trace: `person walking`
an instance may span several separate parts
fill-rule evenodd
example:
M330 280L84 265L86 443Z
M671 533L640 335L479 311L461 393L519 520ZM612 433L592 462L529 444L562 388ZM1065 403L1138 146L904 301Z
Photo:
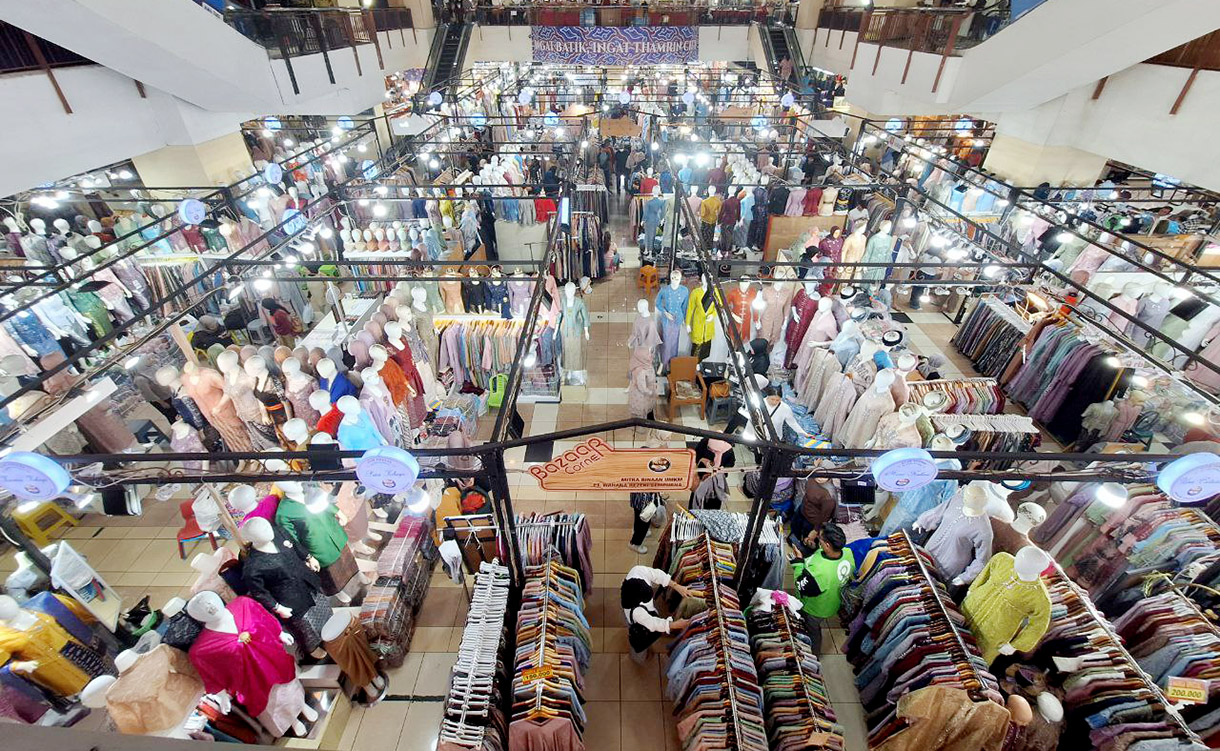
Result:
M822 629L828 620L838 614L840 607L840 591L855 572L855 561L850 549L846 548L845 532L836 524L828 522L819 530L809 534L804 542L816 551L804 559L795 556L790 562L793 569L797 597L801 600L804 625L815 653L819 653L822 639Z
M664 506L664 501L660 493L650 492L633 492L630 496L630 501L633 514L633 532L628 547L639 554L647 554L648 550L643 543L651 526L651 522L654 516ZM652 506L651 513L645 510Z
M646 659L650 646L663 635L679 633L689 625L689 619L662 618L653 602L660 589L669 588L686 598L697 596L687 588L672 581L668 573L661 570L644 566L635 566L628 572L621 585L620 592L620 602L628 628L628 636L632 659L639 664Z

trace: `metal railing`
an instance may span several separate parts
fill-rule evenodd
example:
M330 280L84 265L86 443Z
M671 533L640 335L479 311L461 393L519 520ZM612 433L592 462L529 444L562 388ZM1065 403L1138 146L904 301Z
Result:
M479 3L475 11L477 22L484 25L509 26L521 25L542 26L594 26L613 27L646 26L741 25L772 20L783 20L783 11L768 5L756 6L751 3L709 5L700 2L639 5L635 4L547 4L511 3L498 4L484 1Z
M33 35L15 26L0 21L0 73L13 73L64 67L95 64L94 62L76 53Z
M835 31L855 31L859 33L857 43L861 42L933 54L952 55L986 40L1009 24L1009 18L994 12L980 12L957 8L851 8L836 7L821 10L817 28Z
M1151 64L1206 70L1220 70L1220 31L1215 31L1161 53L1144 62Z

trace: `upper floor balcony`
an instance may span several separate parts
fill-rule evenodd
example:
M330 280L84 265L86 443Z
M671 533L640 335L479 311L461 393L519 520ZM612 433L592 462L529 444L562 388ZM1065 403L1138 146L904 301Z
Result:
M508 26L588 26L612 27L683 26L741 26L756 23L791 22L795 19L796 3L782 2L751 2L747 0L725 0L718 2L695 0L688 2L630 3L572 3L532 2L516 0L479 0L474 7L474 20L481 25Z

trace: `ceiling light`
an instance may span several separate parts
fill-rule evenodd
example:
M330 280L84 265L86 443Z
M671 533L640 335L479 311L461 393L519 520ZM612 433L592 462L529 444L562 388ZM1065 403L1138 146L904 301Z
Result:
M1128 492L1125 487L1117 483L1111 482L1107 482L1098 486L1094 492L1096 500L1108 507L1113 508L1120 508L1128 501Z

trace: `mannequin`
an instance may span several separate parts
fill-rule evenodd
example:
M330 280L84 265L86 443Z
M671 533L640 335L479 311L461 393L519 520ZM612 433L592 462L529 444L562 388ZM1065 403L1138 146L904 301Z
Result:
M809 327L818 308L818 296L816 284L804 283L792 299L790 314L791 319L788 323L784 338L786 346L785 367L791 369L795 364L800 345Z
M321 414L309 404L309 395L318 389L317 381L303 371L300 361L294 357L284 361L280 366L284 377L286 398L291 406L292 415L305 421L308 426L316 426Z
M339 423L342 418L342 414L335 405L331 403L329 391L319 390L310 394L308 398L309 405L321 415L315 427L320 431L334 438L337 434Z
M897 503L889 512L879 534L884 537L900 530L910 531L919 516L949 500L958 489L958 480L937 478L919 489L897 493ZM930 449L939 452L956 451L956 445L946 435L938 434L931 441ZM959 471L962 466L958 459L936 459L936 464L939 470Z
M130 650L124 651L115 660L121 676L102 676L93 680L81 694L81 702L90 708L105 709L119 732L127 734L142 734L189 739L183 722L193 711L204 694L204 686L185 652L162 644L139 656ZM161 608L164 615L168 608Z
M321 591L321 583L317 573L306 564L307 553L290 542L264 518L255 517L246 521L241 529L248 545L241 571L249 596L277 617L292 635L303 654L311 653L321 645L321 627L331 615L330 605Z
M371 418L365 413L356 397L348 395L340 398L336 405L343 414L338 430L338 439L342 450L352 450L363 451L386 445L387 441L378 431Z
M396 324L387 324L387 339L390 346L374 345L370 348L370 355L373 361L373 367L386 386L395 402L403 412L406 420L413 429L421 426L427 413L423 395L424 384L420 375L416 369L409 349L400 337L401 327Z
M376 658L368 643L363 626L345 610L332 615L322 628L321 635L327 652L348 678L353 690L363 689L367 700L373 700L377 698L386 685L386 679L377 673Z
M753 289L750 280L741 280L736 287L728 292L726 296L726 304L731 316L737 324L739 333L743 342L747 342L753 338L752 333L756 326L754 318L755 313L753 304L757 295L757 290Z
M659 290L656 299L656 307L661 338L662 339L661 362L662 369L667 368L670 360L678 354L678 350L681 328L686 319L690 296L690 291L682 284L683 276L680 270L676 269L671 272L668 284Z
M868 240L863 258L861 262L865 263L888 264L892 262L893 258L894 239L892 235L892 222L887 220L880 223L877 233ZM889 267L870 267L863 269L859 277L867 281L876 282L884 280L889 271Z
M235 405L226 392L225 378L218 371L188 362L183 366L181 385L210 425L218 431L227 450L247 452L255 450L250 436L237 412ZM181 415L185 404L174 402Z
M307 502L305 486L295 481L283 481L276 484L285 494L278 507L275 522L295 544L303 546L315 560L320 569L323 592L328 595L338 595L357 573L356 562L347 546L348 538L338 511L320 488L312 488ZM338 598L346 603L351 599L344 593Z
M843 264L861 263L866 251L868 242L865 236L867 222L858 222L842 244L841 256ZM844 278L857 279L862 278L861 267L846 267L836 272L837 276ZM825 191L824 196L831 191Z
M880 419L894 411L895 407L889 387L894 377L893 372L887 369L878 373L871 387L860 393L845 422L832 436L835 442L849 448L861 448L872 435Z
M817 301L817 309L810 322L804 340L808 344L828 344L834 340L838 333L838 325L835 318L833 308L833 299L824 297Z
M1151 329L1156 330L1160 329L1174 303L1170 295L1173 286L1166 282L1160 282L1155 285L1151 291L1140 299L1136 314L1137 319ZM1146 329L1131 324L1131 339L1140 346L1146 348L1152 339L1151 335Z
M316 369L319 376L319 388L329 391L331 403L336 403L341 397L350 395L355 396L358 392L346 374L339 371L334 361L328 358L324 358L317 363Z
M995 554L970 587L960 609L977 638L983 659L989 664L1000 654L1010 655L1018 651L1028 651L1036 647L1050 626L1051 598L1040 578L1041 572L1049 565L1050 559L1046 553L1032 545L1020 549L1015 556L1005 552Z
M1108 300L1109 304L1132 316L1136 316L1140 304L1139 285L1135 283L1129 283L1124 285L1121 292L1116 296ZM1124 334L1130 330L1138 327L1128 319L1116 311L1107 310L1107 320L1114 330Z
M914 404L901 404L897 411L882 417L878 424L871 448L875 449L918 448L924 446L925 436L929 441L932 437L933 429L924 407ZM895 378L895 384L900 379ZM893 391L891 385L891 397Z
M657 246L657 235L663 221L666 212L667 202L662 196L660 186L655 186L650 193L652 197L645 202L643 208L643 221L644 247L645 251L654 250Z
M426 354L430 362L434 362L438 354L438 341L431 311L427 305L427 292L424 288L417 286L411 290L411 303L410 307L411 317L407 319L402 319L402 311L399 307L399 321L410 320L414 326L425 346Z
M263 409L264 424L270 424L275 432L281 446L285 445L281 434L282 426L293 416L284 383L280 378L270 373L265 358L256 355L245 362L243 368L253 381L253 393Z
M171 424L171 449L178 453L206 453L207 449L203 443L199 433L187 423L180 419ZM199 471L207 469L207 462L183 462L181 466L185 469Z
M716 225L724 201L723 197L717 195L717 188L709 185L707 197L703 199L699 206L700 228L704 248L712 249Z
M637 315L632 324L632 329L627 345L631 351L628 369L629 376L639 367L653 368L657 348L661 341L656 322L649 309L648 301L641 299L636 302Z
M1023 502L1017 508L1015 517L1011 522L989 515L993 534L993 548L998 551L1014 554L1022 548L1031 544L1028 533L1047 519L1047 513L1043 507L1033 502Z
M576 285L569 281L564 287L564 298L559 327L562 338L562 362L567 383L584 383L586 379L584 373L586 366L585 342L590 338L588 310L584 300L576 298Z
M225 714L231 707L230 698L236 699L269 730L280 736L289 726L299 735L305 734L305 725L298 717L311 722L317 719L317 713L305 703L303 689L296 677L296 667L292 657L283 647L293 645L293 639L264 608L251 598L239 597L226 607L214 592L202 592L192 597L187 606L188 614L203 624L203 630L188 653L208 692L216 695Z
M692 345L692 354L700 362L708 356L716 330L716 309L713 303L713 295L707 275L702 275L699 286L689 293L685 323Z
M274 494L270 494L259 499L255 488L249 485L238 485L229 492L227 498L228 504L235 511L234 515L240 518L239 526L244 527L247 522L257 518L272 521L278 508L280 497Z
M388 445L405 445L405 425L391 395L375 368L370 367L360 372L364 384L359 400L361 406Z
M951 579L954 587L973 582L991 555L993 537L986 510L991 498L983 483L972 482L945 502L919 516L912 528L917 532L934 528L932 536L924 546L936 562L942 575Z
M12 597L0 594L0 651L10 656L7 665L14 674L25 677L54 694L65 698L79 693L92 678L108 671L105 656L82 644L49 615L21 608ZM72 644L72 657L65 656L63 649Z

